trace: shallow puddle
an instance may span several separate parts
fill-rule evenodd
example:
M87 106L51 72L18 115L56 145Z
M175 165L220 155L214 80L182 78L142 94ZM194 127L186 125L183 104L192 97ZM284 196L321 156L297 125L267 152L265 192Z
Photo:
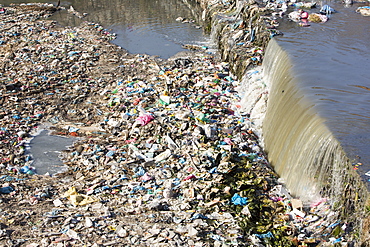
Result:
M69 145L70 147L77 138L71 137L67 137L52 135L50 135L50 130L46 129L42 129L32 138L27 147L27 153L31 155L32 159L32 164L30 165L36 169L36 173L42 175L48 173L52 175L59 172L66 170L69 166L64 165L61 159L61 154L62 150L66 150Z

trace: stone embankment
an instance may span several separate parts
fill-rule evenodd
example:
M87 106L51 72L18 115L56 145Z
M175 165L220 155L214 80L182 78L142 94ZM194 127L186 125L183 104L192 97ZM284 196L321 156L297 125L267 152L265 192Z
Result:
M242 78L247 70L262 62L264 51L271 37L282 34L276 28L279 24L273 16L282 15L286 9L281 5L270 3L267 7L266 3L253 0L247 1L223 1L220 5L220 1L196 0L203 9L202 19L206 24L206 30L212 31L214 40L217 40L222 59L229 62L233 72L238 78Z
M240 96L236 89L239 83L230 70L242 71L250 63L258 63L261 55L251 43L243 44L252 50L244 66L223 62L213 55L197 51L186 57L180 56L167 60L141 55L131 54L108 42L115 37L97 23L86 23L74 28L58 28L55 22L42 19L60 9L51 6L36 4L0 8L1 21L0 50L1 68L0 151L1 165L0 244L6 246L324 246L352 244L357 243L355 226L350 222L342 222L328 202L323 199L311 205L303 205L301 201L290 196L270 166L255 134L248 113L240 110ZM33 132L44 122L51 123L54 134L78 137L79 141L63 153L63 159L69 169L61 174L37 175L32 167L32 157L24 150ZM242 32L258 42L258 28L252 27L250 32ZM223 51L223 57L248 56L245 52L230 51L229 55Z

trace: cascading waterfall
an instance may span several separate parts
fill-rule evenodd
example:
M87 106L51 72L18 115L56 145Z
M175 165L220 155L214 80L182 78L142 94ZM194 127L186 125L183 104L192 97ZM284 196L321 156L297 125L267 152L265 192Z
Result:
M264 146L270 162L277 172L285 181L287 187L293 195L298 197L307 202L312 202L323 196L330 198L333 203L343 204L343 211L353 211L354 205L359 206L357 201L350 201L354 199L359 200L362 195L365 200L366 191L359 192L362 188L359 177L353 170L350 163L339 142L325 124L325 118L318 115L315 103L305 96L299 86L299 79L294 73L294 67L289 58L288 54L281 48L276 40L272 39L267 48L263 64L264 78L269 88L269 94L266 115L263 122L263 136Z
M238 91L242 97L239 110L250 113L250 118L254 124L250 126L255 133L261 137L261 143L268 156L268 160L278 174L284 181L292 196L301 198L305 205L326 198L341 219L354 224L363 241L369 238L370 220L367 213L370 207L369 191L352 165L340 142L329 128L325 117L318 114L322 112L309 94L305 93L305 88L301 83L306 78L299 78L299 74L286 51L281 47L275 39L271 39L265 52L262 68L258 67L243 73L243 68L248 68L248 63L231 51L235 43L234 38L227 35L228 26L223 23L235 22L235 15L217 14L212 17L211 34L212 39L218 41L222 60L231 61L231 69L242 78ZM263 77L258 74L263 70Z

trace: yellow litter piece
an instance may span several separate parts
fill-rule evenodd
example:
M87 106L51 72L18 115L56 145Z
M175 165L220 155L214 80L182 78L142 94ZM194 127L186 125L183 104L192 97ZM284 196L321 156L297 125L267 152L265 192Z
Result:
M83 206L97 201L99 200L93 197L77 193L76 189L75 187L71 187L65 194L64 196L70 200L73 205L78 206Z

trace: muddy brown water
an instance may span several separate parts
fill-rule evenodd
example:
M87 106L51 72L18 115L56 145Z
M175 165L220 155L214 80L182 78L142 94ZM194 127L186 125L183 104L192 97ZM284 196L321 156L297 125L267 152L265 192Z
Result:
M108 30L117 34L117 38L112 42L122 47L131 53L140 54L156 55L166 59L182 51L186 51L181 46L185 44L192 44L203 45L206 47L212 47L209 35L205 34L198 24L191 21L197 18L196 14L189 7L181 1L175 0L167 0L163 1L155 0L72 0L68 1L61 1L60 6L67 8L57 12L50 18L65 26L77 26L84 21L89 21L99 23ZM1 3L8 6L11 3L31 3L36 2L51 3L57 6L57 1L47 1L43 0L33 1L11 0L6 0ZM88 14L83 18L79 18L66 11L72 6L78 12ZM185 23L176 20L179 16L190 21ZM190 0L189 4L194 4Z
M324 123L338 140L355 164L359 162L363 164L358 170L363 179L370 184L370 176L364 174L370 171L370 65L370 17L362 16L355 11L359 6L370 5L366 3L357 3L347 6L340 1L320 1L318 7L307 11L317 13L322 5L326 4L334 8L336 12L331 14L327 23L311 23L311 27L300 27L295 23L284 18L279 28L285 34L276 38L278 44L288 53L291 60L291 67L298 87L307 99L311 101L319 116L325 119Z

